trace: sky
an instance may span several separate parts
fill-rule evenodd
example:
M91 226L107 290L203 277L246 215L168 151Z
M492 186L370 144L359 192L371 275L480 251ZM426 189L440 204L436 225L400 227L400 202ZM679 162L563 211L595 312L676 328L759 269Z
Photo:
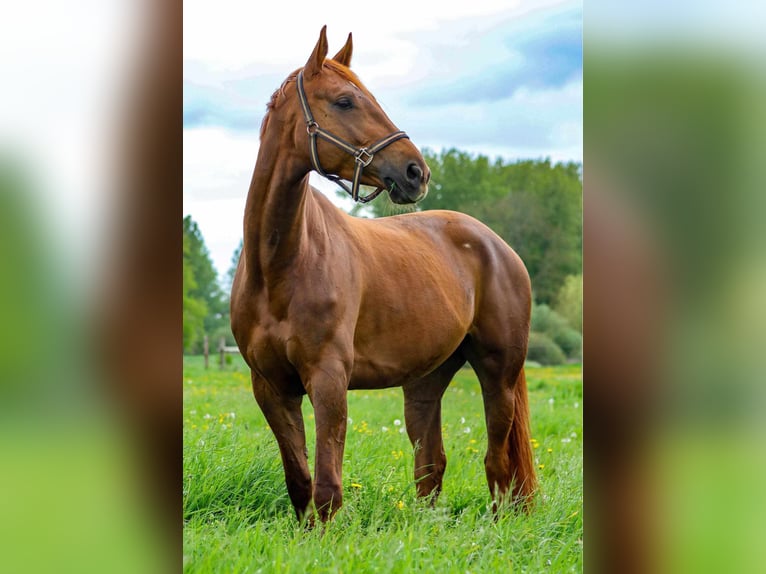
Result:
M318 38L322 25L327 25L330 56L342 47L349 32L353 32L352 68L377 99L391 119L419 147L438 151L451 148L506 160L549 158L553 161L582 161L582 1L531 0L479 0L447 7L444 2L391 0L359 10L346 3L288 2L272 3L266 13L258 2L233 0L209 2L187 0L184 5L183 123L184 127L183 212L197 222L218 273L223 276L231 266L231 257L242 236L242 221L247 192L258 149L258 133L270 96L288 74L305 63ZM312 183L334 199L335 186L312 173Z

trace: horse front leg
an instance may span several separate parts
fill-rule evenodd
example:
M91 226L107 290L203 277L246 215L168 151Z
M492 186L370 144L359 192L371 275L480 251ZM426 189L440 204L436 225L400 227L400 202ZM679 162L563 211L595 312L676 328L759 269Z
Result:
M302 521L311 502L312 491L311 478L308 466L306 443L303 418L301 409L302 395L280 391L252 371L251 375L254 395L265 417L277 440L284 468L287 490L298 519Z
M315 475L313 497L314 507L321 521L328 521L342 505L342 464L344 451L347 421L347 402L348 370L340 367L334 369L324 365L311 370L306 379L306 388L314 408L316 431L316 446Z

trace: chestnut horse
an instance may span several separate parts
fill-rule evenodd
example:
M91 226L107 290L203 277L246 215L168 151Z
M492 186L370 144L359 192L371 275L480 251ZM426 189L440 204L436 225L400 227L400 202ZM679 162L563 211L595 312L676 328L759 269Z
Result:
M527 270L517 254L480 221L454 211L431 211L370 220L347 216L308 183L312 168L329 177L354 180L350 192L357 200L359 183L386 190L394 203L412 204L426 195L430 172L417 148L393 124L349 67L352 51L351 34L340 52L329 60L325 27L305 67L293 73L273 95L261 128L261 143L247 199L244 218L244 244L232 289L231 322L236 341L251 371L253 393L278 441L290 499L299 519L329 519L342 504L342 466L347 419L347 390L403 387L406 429L414 448L417 493L434 501L441 489L446 460L441 433L441 399L454 374L468 360L481 384L488 435L485 470L495 507L512 490L512 500L529 501L536 483L529 431L529 412L523 367L526 354L532 293ZM314 408L316 429L315 478L311 483L301 406L305 394Z

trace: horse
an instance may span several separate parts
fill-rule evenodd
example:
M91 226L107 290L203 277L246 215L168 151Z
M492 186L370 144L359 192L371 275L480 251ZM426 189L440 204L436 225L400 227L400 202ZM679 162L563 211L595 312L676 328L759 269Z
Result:
M231 330L251 373L253 394L278 442L289 497L299 521L330 520L343 503L342 466L347 420L347 391L358 389L403 388L406 431L414 449L416 494L436 503L447 463L441 433L441 400L454 374L468 361L480 381L487 428L486 475L494 510L506 499L527 509L536 487L524 369L531 311L530 278L520 257L488 227L467 215L449 211L415 212L375 219L355 218L343 212L308 182L312 169L340 183L357 201L367 201L384 190L396 204L412 204L426 196L431 171L406 133L398 130L351 68L352 35L335 57L329 58L325 25L308 60L274 92L261 125L259 150L245 206L243 245L231 293ZM306 394L314 409L316 434L315 476L311 481L301 405ZM376 187L367 197L359 194L360 184Z

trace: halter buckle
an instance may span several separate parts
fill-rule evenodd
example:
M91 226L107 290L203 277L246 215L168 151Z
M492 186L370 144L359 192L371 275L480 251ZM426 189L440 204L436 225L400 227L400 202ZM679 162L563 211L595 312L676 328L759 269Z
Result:
M374 157L374 154L370 153L366 148L360 148L355 155L355 161L363 166L361 167L366 167L370 164ZM362 156L368 156L365 158Z
M317 132L319 128L318 124L316 121L312 120L307 122L306 129L307 133L312 136L317 133Z

